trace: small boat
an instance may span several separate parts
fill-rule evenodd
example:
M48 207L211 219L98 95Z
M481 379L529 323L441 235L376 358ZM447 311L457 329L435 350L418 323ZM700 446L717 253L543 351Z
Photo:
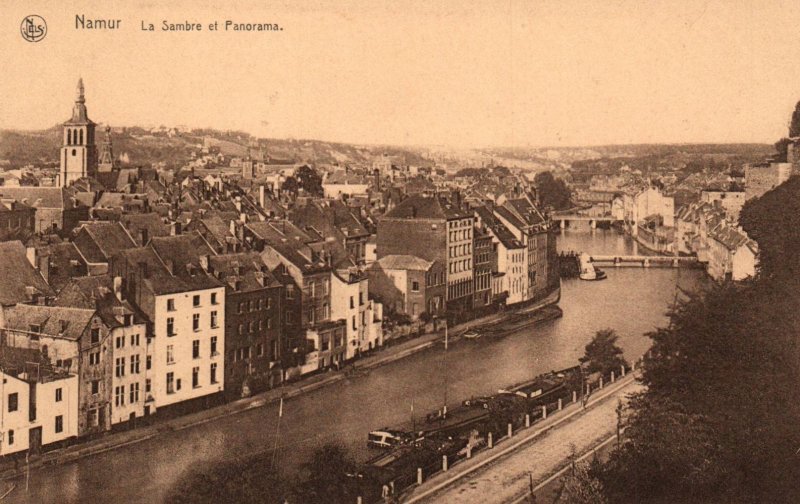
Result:
M469 330L462 335L466 339L475 339L480 338L481 334L475 330Z
M584 280L593 281L598 280L602 280L606 278L606 273L599 268L594 267L590 260L590 256L583 252L580 256L580 270L579 279Z

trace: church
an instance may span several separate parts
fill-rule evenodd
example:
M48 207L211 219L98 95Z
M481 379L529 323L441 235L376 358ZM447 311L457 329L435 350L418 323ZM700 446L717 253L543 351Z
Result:
M94 177L97 172L98 163L97 150L95 142L95 130L96 124L88 118L85 102L83 79L79 79L77 87L77 96L73 107L72 116L63 126L63 136L60 160L60 170L58 180L58 187L66 187L82 177Z

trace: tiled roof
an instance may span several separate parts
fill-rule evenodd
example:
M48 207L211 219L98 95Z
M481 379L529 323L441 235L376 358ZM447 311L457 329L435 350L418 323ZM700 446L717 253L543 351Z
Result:
M278 281L269 270L258 253L249 252L245 253L226 254L209 257L209 263L214 276L231 286L230 281L239 281L239 291L247 292L261 289L267 287L280 285Z
M28 186L12 187L0 186L0 197L7 198L12 198L35 208L50 208L69 209L74 208L72 197L76 191L71 188L45 187L34 187Z
M432 262L412 255L387 255L377 261L383 269L396 270L428 271L433 264Z
M414 195L409 197L398 204L396 207L386 214L386 218L425 219L442 219L444 220L468 217L469 214L461 210L455 205L442 198L435 196Z
M138 246L137 244L128 233L122 224L118 223L102 222L83 224L78 234L85 233L90 240L75 240L76 245L80 251L89 262L98 263L107 262L115 254L120 251Z
M506 248L513 249L524 248L524 246L504 224L486 207L477 207L475 211L483 223L497 238Z
M95 313L95 309L19 304L4 310L6 328L29 332L32 325L40 327L38 333L54 336L58 336L75 341L79 340Z
M0 305L10 305L18 303L31 301L31 295L35 293L41 295L50 296L54 294L52 290L41 275L36 271L27 258L25 246L19 241L10 241L8 242L0 242Z

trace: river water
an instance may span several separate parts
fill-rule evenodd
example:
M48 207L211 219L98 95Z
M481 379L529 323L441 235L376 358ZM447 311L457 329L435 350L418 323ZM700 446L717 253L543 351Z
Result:
M449 347L447 359L448 396L453 404L468 396L492 393L502 386L527 379L546 371L575 365L586 344L598 329L616 329L627 359L632 360L643 354L651 343L643 334L665 323L667 309L674 298L676 282L684 289L693 289L703 274L695 270L663 268L607 268L608 279L597 282L565 280L562 285L562 318L495 340L458 341ZM67 464L32 471L27 493L24 478L16 480L17 487L5 500L9 502L54 503L92 503L109 502L146 503L162 502L171 485L186 471L203 464L273 448L278 406L268 405ZM342 442L362 460L371 454L365 445L367 431L409 419L412 396L418 414L437 409L443 400L444 386L441 346L285 402L277 461L284 471L293 471L314 448L332 440ZM635 253L635 244L613 230L562 230L558 249L602 254Z

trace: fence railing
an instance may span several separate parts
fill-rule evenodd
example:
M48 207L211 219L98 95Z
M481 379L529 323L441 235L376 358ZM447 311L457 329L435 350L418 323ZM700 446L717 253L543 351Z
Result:
M447 471L479 453L489 450L512 439L551 416L565 409L585 406L588 399L594 392L610 385L641 367L644 358L640 358L629 366L621 366L619 370L597 377L590 381L584 380L581 391L575 390L568 391L546 403L534 406L512 416L504 429L494 425L482 433L481 443L451 452L442 454L442 460L428 463L412 472L399 474L380 488L371 489L367 491L357 500L357 504L370 504L384 502L397 502L397 497L405 491L422 483L442 472Z

